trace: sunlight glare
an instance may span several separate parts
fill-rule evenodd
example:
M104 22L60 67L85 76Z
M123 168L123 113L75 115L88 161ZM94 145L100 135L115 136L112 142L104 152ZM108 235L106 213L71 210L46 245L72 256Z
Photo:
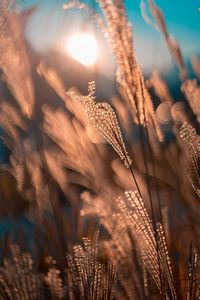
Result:
M69 41L67 43L67 50L74 59L87 66L93 65L97 58L97 43L94 37L90 34L85 34L81 33L83 34L77 34L71 37Z

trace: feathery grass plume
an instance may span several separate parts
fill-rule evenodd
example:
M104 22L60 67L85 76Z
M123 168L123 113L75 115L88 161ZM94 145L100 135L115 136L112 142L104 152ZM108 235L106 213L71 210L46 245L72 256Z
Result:
M184 64L180 47L178 41L171 36L168 32L165 21L163 13L161 9L157 7L154 1L148 0L148 4L149 6L150 12L156 23L155 25L148 17L146 13L145 8L146 6L144 1L142 0L141 3L141 9L144 20L150 25L152 26L158 30L162 33L165 39L169 49L178 66L180 71L180 75L182 79L186 77L187 75L187 71Z
M185 81L184 81L181 87L181 90L184 94L189 103L190 106L193 112L197 117L197 120L200 124L200 108L199 104L200 92L200 87L198 84L196 79L191 80L189 79Z
M99 261L99 255L98 250L97 237L95 237L93 241L92 241L87 238L83 238L83 246L77 245L73 247L73 254L68 256L68 261L72 276L74 285L75 291L81 298L94 300L113 299L115 293L116 277L116 267L110 259L101 264Z
M200 59L199 59L194 55L191 56L191 61L192 67L194 72L198 78L199 80L200 78Z
M12 245L11 250L12 255L10 259L5 260L4 266L0 268L0 295L1 299L18 300L30 300L43 299L43 288L42 281L40 275L35 272L33 266L33 262L29 253L20 254L19 246L15 245Z
M122 136L118 122L115 112L108 103L102 102L104 103L95 103L95 82L89 82L88 89L88 95L84 96L80 94L75 91L71 90L67 93L74 101L79 101L83 107L88 120L91 125L111 144L114 149L118 154L124 163L126 167L130 167L132 162L129 156L122 138Z
M142 243L139 246L142 254L145 258L143 261L147 266L158 287L160 287L159 277L158 272L159 274L159 266L157 261L156 244L153 227L152 223L149 217L142 201L139 195L135 192L130 191L126 191L124 195L119 197L116 199L119 212L116 216L119 220L119 224L124 227L128 227L133 226L132 229L136 230L135 232L141 237L143 234L143 239L136 238L137 242ZM131 234L134 234L133 230Z
M106 21L106 25L102 29L109 45L116 59L118 67L116 75L117 81L124 90L126 95L125 99L132 113L134 120L137 124L141 124L146 125L150 119L153 124L160 140L162 140L162 135L159 126L155 117L152 100L145 86L141 70L138 66L136 57L133 50L133 37L131 24L128 22L123 1L98 0L103 11Z
M162 227L161 223L157 223L158 243L158 253L159 251L161 269L164 274L163 283L163 287L166 294L167 295L173 299L177 299L177 297L174 283L174 279L171 265L171 261L169 255L167 244L166 237L163 226Z
M154 280L162 296L167 297L171 299L177 299L176 294L174 286L174 281L170 263L170 259L168 253L165 236L163 228L161 224L157 224L158 242L158 247L155 239L155 235L151 219L150 219L146 209L143 201L139 195L137 191L125 191L125 196L117 198L118 205L120 212L117 216L119 219L119 223L123 222L128 226L133 226L135 231L136 232L132 231L133 235L135 234L139 249L141 251L142 261Z
M187 172L187 175L190 182L193 188L199 197L200 197L200 169L199 165L200 157L200 138L197 134L195 129L190 125L188 123L184 122L181 127L180 132L180 136L184 142L188 145L190 151L191 161L195 176L195 183L192 177L191 172Z
M150 283L146 276L146 270L143 274L144 269L147 270L156 284L161 294L172 298L169 299L176 299L176 294L174 286L174 281L169 258L164 231L162 225L157 224L158 247L155 239L155 235L151 219L149 217L142 199L137 192L126 191L124 195L116 198L117 206L113 203L108 202L105 197L97 197L93 200L88 192L82 195L84 202L82 214L94 214L98 216L100 222L108 231L112 239L103 243L104 247L117 263L118 267L118 278L123 289L126 295L131 299L135 297L142 300L144 296L144 290L141 290L142 282Z

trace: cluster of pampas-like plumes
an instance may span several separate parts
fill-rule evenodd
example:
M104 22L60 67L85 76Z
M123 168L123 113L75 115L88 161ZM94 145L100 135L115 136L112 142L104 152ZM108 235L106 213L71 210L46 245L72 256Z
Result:
M3 219L6 214L14 224L15 214L23 214L24 225L7 233L5 228L0 237L0 299L18 300L31 299L84 299L88 300L131 299L200 299L200 246L199 235L200 161L199 112L198 99L200 95L199 76L199 59L193 55L190 62L198 79L189 79L179 45L168 32L163 13L152 0L147 1L150 13L155 22L148 17L145 4L140 2L143 18L161 32L180 73L180 87L183 101L177 103L169 88L156 70L149 78L144 78L134 52L132 26L127 19L125 7L122 0L99 0L103 18L85 4L78 1L69 2L62 7L67 10L73 8L82 9L101 28L116 60L116 90L109 103L100 98L94 81L88 81L87 94L81 93L78 87L66 88L66 79L70 74L63 75L50 58L33 57L24 37L24 15L30 16L32 11L26 12L15 9L15 3L4 0L0 4L0 59L2 95L0 101L0 126L3 131L2 139L9 152L9 163L1 165L0 176L0 210ZM167 130L171 132L170 141L166 136L163 123L169 119ZM33 226L31 234L23 232L29 221ZM53 96L57 99L55 104L42 99ZM156 110L155 101L161 103Z

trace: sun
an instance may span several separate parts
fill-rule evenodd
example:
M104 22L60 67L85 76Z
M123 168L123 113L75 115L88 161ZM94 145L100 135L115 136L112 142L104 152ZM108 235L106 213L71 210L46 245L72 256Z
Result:
M81 33L82 34L78 34L71 36L71 38L67 41L66 46L66 48L69 54L76 60L83 64L83 65L90 66L94 64L97 58L97 43L95 38L91 34Z

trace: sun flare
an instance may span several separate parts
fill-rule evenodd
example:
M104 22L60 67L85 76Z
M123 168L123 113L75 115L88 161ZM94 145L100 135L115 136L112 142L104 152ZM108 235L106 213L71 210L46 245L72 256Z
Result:
M90 34L85 34L81 33L83 34L77 34L72 36L67 42L67 43L66 47L68 52L74 59L87 66L94 64L97 58L97 43L95 38Z

